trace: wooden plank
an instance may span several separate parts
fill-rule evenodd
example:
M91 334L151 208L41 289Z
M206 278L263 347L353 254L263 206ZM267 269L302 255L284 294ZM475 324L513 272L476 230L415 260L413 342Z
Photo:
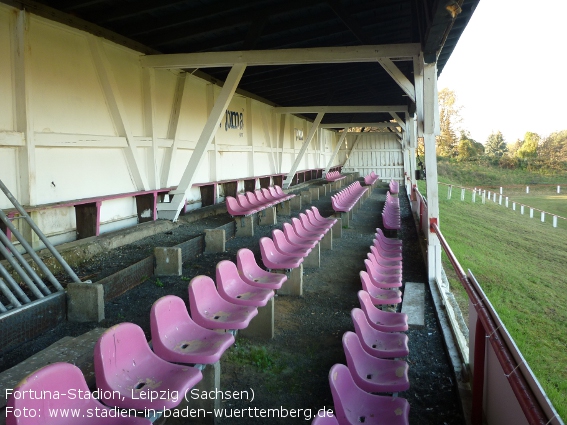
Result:
M143 67L174 69L222 67L230 67L236 64L245 64L250 66L334 63L374 62L379 58L395 58L399 60L411 60L420 53L421 47L418 43L408 43L404 44L377 45L336 47L302 48L291 49L240 51L192 53L150 55L141 57L141 63Z

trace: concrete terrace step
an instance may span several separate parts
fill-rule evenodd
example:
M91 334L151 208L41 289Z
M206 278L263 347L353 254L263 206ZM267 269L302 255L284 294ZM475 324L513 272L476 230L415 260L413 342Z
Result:
M90 388L95 385L94 376L93 353L95 343L106 329L102 328L96 328L88 332L77 337L65 337L6 371L0 373L0 388L4 389L0 393L0 425L5 423L5 416L4 411L7 401L5 389L13 389L23 379L35 371L47 365L57 362L66 362L74 364L81 369Z
M408 314L408 326L415 328L421 328L425 326L424 312L425 308L424 305L425 287L425 283L406 282L404 292L402 306L402 312Z

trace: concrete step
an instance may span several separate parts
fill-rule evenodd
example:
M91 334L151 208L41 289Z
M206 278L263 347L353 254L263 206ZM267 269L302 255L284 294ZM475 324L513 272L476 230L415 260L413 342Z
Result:
M95 343L106 329L102 328L96 328L88 332L77 337L65 337L6 371L0 373L0 388L6 389L8 388L13 389L24 378L35 371L47 365L57 362L66 362L71 363L80 368L85 376L89 387L93 387L95 382L94 377L93 352ZM7 402L5 390L0 393L0 415L5 421L5 415L3 411Z
M408 316L408 324L410 327L419 328L425 326L424 311L425 283L406 282L403 296L402 309L402 313L406 313Z

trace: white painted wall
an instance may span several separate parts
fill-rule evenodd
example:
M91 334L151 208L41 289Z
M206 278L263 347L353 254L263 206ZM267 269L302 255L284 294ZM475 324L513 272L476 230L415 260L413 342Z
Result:
M25 85L28 92L29 118L35 146L29 172L35 176L36 205L138 191L130 171L126 151L129 133L139 171L145 181L150 181L150 171L154 166L152 153L152 132L146 128L146 120L143 71L139 64L140 53L44 18L29 14L29 24L24 34L29 45L29 52ZM296 140L296 128L307 135L310 123L296 116L287 116L282 139L279 127L281 120L270 105L235 94L227 110L243 114L243 128L228 128L224 118L209 151L198 169L196 183L251 177L271 174L288 171L304 141ZM14 72L21 67L16 54L16 24L19 10L0 3L0 177L18 199L24 199L25 183L19 180L26 141L23 133L16 132L16 91ZM172 156L170 177L164 187L177 186L207 118L213 99L221 91L219 87L192 75L187 75L175 148ZM155 70L153 97L154 107L153 133L157 139L156 166L159 176L166 165L166 152L174 144L171 120L179 71ZM38 215L39 225L45 233L58 241L74 240L75 216L72 208L44 209ZM103 201L101 212L101 231L106 232L135 223L136 208L134 198ZM338 139L333 131L319 130L297 170L324 166ZM115 83L116 90L111 93L122 107L121 119L127 131L123 133L111 110L92 46L101 41L102 63L107 65L106 72ZM200 206L200 190L194 187L190 192L188 202L191 210ZM11 208L9 201L0 194L0 208ZM247 116L247 101L250 105L251 119Z
M403 151L396 135L392 133L387 133L364 133L360 135L352 134L347 135L347 149L339 151L343 155L348 155L348 158L344 164L343 169L344 172L359 172L361 176L365 176L372 171L379 175L381 180L388 181L393 178L402 181L404 172L403 163Z

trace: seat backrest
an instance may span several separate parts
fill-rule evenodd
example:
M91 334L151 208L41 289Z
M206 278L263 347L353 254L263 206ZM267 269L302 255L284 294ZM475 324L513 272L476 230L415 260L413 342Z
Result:
M104 407L94 399L83 397L76 397L72 399L68 397L49 397L48 402L42 397L30 396L45 391L45 394L68 394L68 390L74 390L76 394L90 394L86 381L80 369L72 364L59 362L48 365L34 372L21 381L12 391L17 392L24 395L16 398L11 394L7 401L7 407L23 412L24 407L29 412L33 411L42 413L41 419L22 414L18 417L13 414L6 414L6 425L13 425L58 424L62 422L61 418L51 417L45 408L56 409L82 409L89 405L95 405L103 411Z
M272 232L272 237L274 242L276 246L281 247L286 247L290 245L289 241L286 239L284 233L280 230L275 228Z
M182 323L186 324L193 322L189 316L185 303L180 297L172 295L168 295L158 299L151 307L150 316L150 324L152 340L154 351L159 351L158 346L164 348L163 340Z
M373 328L370 325L364 311L359 308L353 308L351 311L351 319L352 319L356 334L361 338L364 339L364 335L365 335L369 332L374 332Z
M364 291L370 291L368 290L374 287L370 278L369 274L365 271L360 271L360 273L359 273L362 285ZM369 261L367 260L366 260L364 261Z
M367 361L369 356L364 350L362 346L359 338L357 334L350 331L348 331L343 334L342 342L345 355L349 369L355 369L356 371L356 366L358 363Z
M329 373L329 381L335 409L335 415L340 423L347 423L346 420L345 408L352 406L357 405L357 398L362 390L359 389L354 382L350 372L346 366L342 364L335 364L331 369Z
M214 281L209 276L200 275L193 278L190 282L188 288L191 313L198 311L205 311L211 309L221 299L216 289Z
M119 386L123 386L122 377L124 369L134 374L135 368L150 360L155 359L156 355L150 349L143 331L138 325L132 323L124 322L112 327L102 334L95 346L94 353L94 362L96 381L98 387L102 389L116 388L115 383Z
M237 282L242 284L243 282L238 272L237 266L233 262L226 260L217 263L216 270L216 278L217 288L220 294L224 293L228 294L228 288Z
M258 266L253 253L250 249L242 248L237 253L237 268L240 274L250 278L256 274L259 269L262 273L264 271Z

